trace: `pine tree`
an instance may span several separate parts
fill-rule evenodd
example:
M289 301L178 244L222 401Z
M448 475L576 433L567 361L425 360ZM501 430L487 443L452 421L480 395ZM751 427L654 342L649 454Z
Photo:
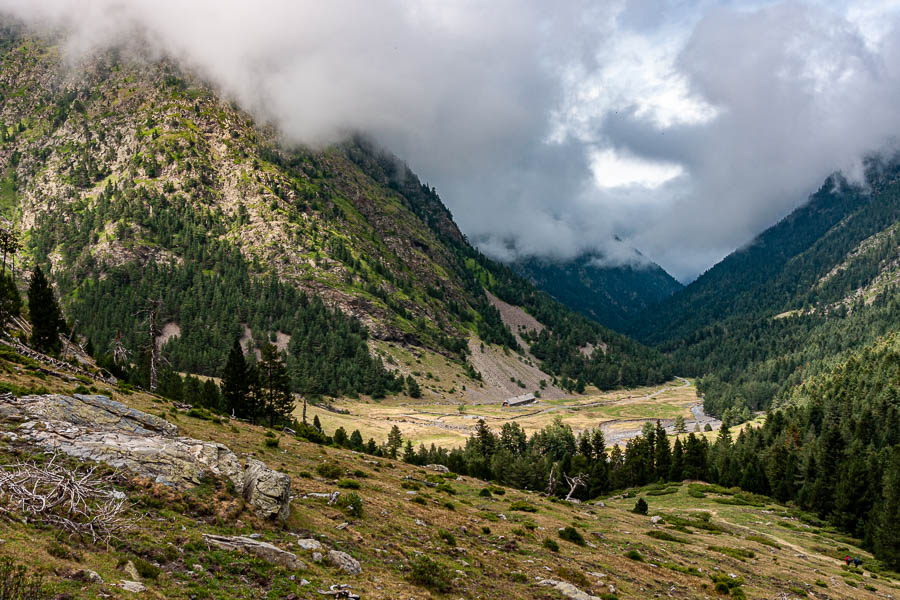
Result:
M877 511L874 530L874 543L877 556L895 570L900 570L900 446L896 446L891 450L889 460L886 467L883 479L883 496Z
M387 442L387 450L390 457L396 460L397 453L403 442L402 434L397 425L393 425L388 435Z
M226 411L242 418L249 418L253 412L250 402L250 370L245 359L239 340L235 339L226 363L223 374L223 397Z
M672 481L682 481L683 477L684 456L682 443L678 437L676 437L673 447L671 464L669 472L668 479Z
M21 298L11 275L5 274L0 274L0 332L5 331L10 320L20 314L22 305Z
M402 460L409 464L415 464L415 454L413 446L411 440L407 439L405 444L403 456Z
M313 427L320 432L322 432L322 428L318 415L315 415L313 421Z
M290 388L290 380L285 363L280 352L274 344L266 344L261 351L261 358L258 368L262 398L261 407L271 427L277 422L287 420L293 411L295 403Z
M656 442L654 463L656 471L656 478L659 480L668 480L672 460L671 455L671 450L665 429L661 425L660 421L657 420L655 432L655 438Z
M355 429L350 436L349 444L352 449L360 451L364 448L363 439L359 430Z
M420 398L422 394L421 389L419 385L411 375L406 377L407 394L412 398Z
M28 292L29 314L32 326L31 343L37 350L50 353L58 352L61 344L59 335L60 329L63 324L61 312L53 290L40 267L36 266L31 278Z

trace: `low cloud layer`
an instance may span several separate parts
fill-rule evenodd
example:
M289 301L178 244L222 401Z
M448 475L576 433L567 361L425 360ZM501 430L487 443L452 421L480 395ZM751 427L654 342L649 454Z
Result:
M852 171L862 154L890 145L900 133L900 11L889 2L713 2L672 3L650 0L602 3L574 1L555 6L536 0L379 2L275 0L252 2L200 0L0 0L0 11L37 28L65 29L69 56L79 57L136 39L209 79L230 97L279 127L289 141L314 144L335 141L351 130L367 131L438 189L465 233L486 253L505 260L528 254L564 259L589 250L605 252L613 263L623 254L615 235L683 280L690 279L798 205L836 168Z

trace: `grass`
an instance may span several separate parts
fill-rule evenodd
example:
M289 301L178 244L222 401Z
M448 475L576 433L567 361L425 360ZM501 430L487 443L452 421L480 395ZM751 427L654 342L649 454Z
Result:
M816 554L824 534L802 527L799 515L794 529L763 525L793 515L771 503L778 515L763 513L759 506L720 504L713 499L734 496L733 491L687 485L644 488L642 495L654 489L674 490L652 498L652 514L662 515L668 529L647 530L648 517L630 513L637 497L605 499L605 508L551 501L540 494L512 490L463 476L453 482L453 511L444 504L451 496L406 478L424 479L418 468L388 459L377 460L340 449L322 447L281 434L279 451L263 451L266 429L235 421L224 426L183 414L178 424L181 435L220 441L240 455L255 453L271 466L291 475L294 498L291 516L284 525L259 521L228 491L210 484L197 494L181 494L158 485L129 483L123 488L134 505L131 514L141 519L137 528L108 549L76 540L59 540L51 529L8 519L0 521L4 552L42 574L53 594L75 599L93 598L108 588L68 579L62 575L83 568L96 571L109 583L123 579L118 561L140 559L161 572L142 576L151 596L171 599L310 596L342 579L369 597L459 597L528 598L545 592L534 584L536 578L558 577L602 597L591 572L604 572L603 584L614 584L621 598L642 597L671 588L698 589L705 576L724 563L746 584L729 588L730 597L776 597L786 580L813 590L816 582L845 572L863 595L863 586L875 584L887 592L899 578L888 571L880 572L878 583L835 566L814 573L796 553ZM307 568L296 574L251 556L211 549L201 539L204 532L230 535L260 533L262 540L286 549L300 537L316 537L328 546L349 552L363 564L363 573L355 578L341 578L330 565L312 562L310 554L293 549ZM50 377L43 381L24 373L6 373L4 383L21 388L43 385L51 392L70 392L73 384ZM154 398L136 389L131 395L114 392L115 399L141 410L160 411ZM341 490L338 505L303 496ZM845 552L863 557L867 565L877 566L868 553L848 543ZM0 442L0 461L9 462L15 457L6 442ZM754 562L741 562L758 543L766 546ZM582 538L584 545L558 535L569 528ZM341 488L338 482L364 480L359 489ZM719 582L706 579L708 596ZM689 536L677 532L678 527L692 532ZM707 496L694 498L691 489ZM300 587L301 577L311 583Z

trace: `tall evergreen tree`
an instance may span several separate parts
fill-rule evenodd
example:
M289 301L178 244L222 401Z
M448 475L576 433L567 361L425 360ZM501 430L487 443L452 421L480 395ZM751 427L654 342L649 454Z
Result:
M659 420L657 420L655 430L655 457L654 464L656 471L656 479L664 481L668 479L672 461L671 454L671 450L666 432Z
M261 394L261 408L271 427L278 421L288 420L294 408L294 400L291 392L290 379L285 363L279 350L274 344L266 344L261 351L261 359L258 366L259 387Z
M890 452L883 479L883 498L877 511L874 530L874 544L877 555L895 570L900 570L900 446L895 446Z
M38 264L32 274L28 291L29 315L32 326L31 344L37 349L44 352L55 353L59 351L61 344L59 335L63 322L61 312L53 290Z
M4 273L0 275L0 332L5 331L8 324L13 317L18 317L21 311L22 303L21 298L11 275Z
M239 340L235 339L226 363L223 374L223 397L226 411L242 418L249 418L252 412L249 402L250 386L250 370L245 359Z

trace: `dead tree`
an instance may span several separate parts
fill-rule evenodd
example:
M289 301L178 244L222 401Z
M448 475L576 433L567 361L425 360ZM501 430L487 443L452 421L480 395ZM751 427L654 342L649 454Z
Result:
M117 330L116 335L111 345L111 349L113 362L117 367L121 364L127 364L129 352L124 345L121 338L121 332Z
M68 337L64 339L64 344L62 356L62 360L66 360L68 351L72 341L74 335L75 329L79 321L75 320L72 327L71 331Z
M160 330L158 324L159 313L162 309L163 303L161 299L148 300L149 306L137 314L145 313L147 316L149 339L150 369L149 387L151 392L155 392L158 387L159 367L162 360L161 351L161 345L156 342L160 334Z
M577 488L582 487L586 485L587 475L583 473L573 478L566 475L564 476L566 481L569 485L570 489L565 499L567 502L570 501L572 496Z
M557 472L558 468L558 463L553 463L548 479L547 493L551 496L554 495L556 487L558 483L558 476Z

